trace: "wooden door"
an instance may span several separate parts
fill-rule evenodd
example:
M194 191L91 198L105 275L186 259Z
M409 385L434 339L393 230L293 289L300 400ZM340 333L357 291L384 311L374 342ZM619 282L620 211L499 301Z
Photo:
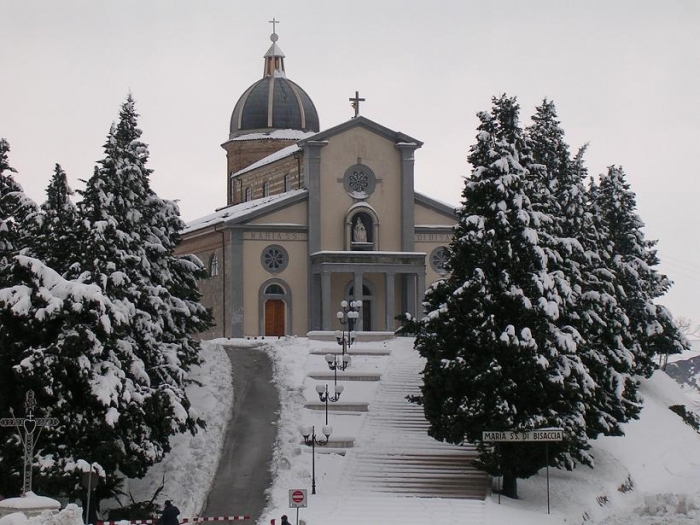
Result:
M265 336L285 336L285 305L284 301L277 299L268 299L265 303Z

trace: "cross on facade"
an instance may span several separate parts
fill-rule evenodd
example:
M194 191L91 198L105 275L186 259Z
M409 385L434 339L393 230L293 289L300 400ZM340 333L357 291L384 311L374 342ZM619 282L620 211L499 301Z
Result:
M35 395L33 391L29 390L26 395L25 402L25 418L4 418L0 419L0 427L17 427L24 445L24 467L23 496L32 490L32 470L31 465L34 454L34 445L41 431L44 426L53 426L58 425L58 418L35 418L33 413L36 406ZM34 431L39 428L39 433L35 436Z
M365 98L361 98L359 97L359 93L357 90L354 98L348 98L350 99L352 108L355 110L355 114L353 118L355 118L359 116L359 112L360 102L366 101L365 100Z
M280 22L275 19L275 17L273 17L273 19L270 21L268 22L271 23L273 26L273 33L276 33L276 24Z

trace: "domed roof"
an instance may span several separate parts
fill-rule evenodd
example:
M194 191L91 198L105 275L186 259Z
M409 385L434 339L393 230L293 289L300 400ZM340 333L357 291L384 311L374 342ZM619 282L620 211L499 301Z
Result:
M278 36L274 32L270 37L273 43L265 55L265 66L264 77L249 87L239 99L233 111L230 126L230 139L248 133L281 129L291 129L303 131L319 131L319 118L315 107L310 97L300 86L286 77L284 66L284 54L276 43Z

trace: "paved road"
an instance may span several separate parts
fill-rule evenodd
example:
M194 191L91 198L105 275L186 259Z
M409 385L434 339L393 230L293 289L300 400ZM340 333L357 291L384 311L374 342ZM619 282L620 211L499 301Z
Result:
M272 381L272 364L268 356L259 349L230 346L225 348L232 364L234 393L233 411L225 439L219 466L205 505L204 516L238 515L249 515L252 519L246 523L255 523L260 516L266 503L265 491L271 486L271 475L269 469L277 433L277 412L279 408L278 392Z

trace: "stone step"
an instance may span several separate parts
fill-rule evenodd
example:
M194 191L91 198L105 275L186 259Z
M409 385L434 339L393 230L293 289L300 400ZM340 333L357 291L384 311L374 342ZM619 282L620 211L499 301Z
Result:
M355 333L357 342L380 341L395 339L395 333L387 331L383 332L375 331L356 331ZM311 331L307 333L308 340L325 341L336 341L335 334L335 330L329 331Z
M380 381L381 377L380 373L365 372L359 371L351 371L353 372L347 371L339 371L336 375L333 371L312 372L307 375L312 379L322 381L329 381L337 379L340 381L365 381L369 382L376 381Z
M351 356L387 356L391 354L391 350L386 348L359 348L351 347L346 349L345 353ZM312 355L324 355L331 354L337 356L342 354L342 347L338 346L337 348L319 349L312 349L309 353Z
M334 412L368 412L369 403L358 402L346 403L339 401L328 405L328 409L329 413ZM304 405L304 408L311 410L326 410L326 404L319 402L309 402Z

